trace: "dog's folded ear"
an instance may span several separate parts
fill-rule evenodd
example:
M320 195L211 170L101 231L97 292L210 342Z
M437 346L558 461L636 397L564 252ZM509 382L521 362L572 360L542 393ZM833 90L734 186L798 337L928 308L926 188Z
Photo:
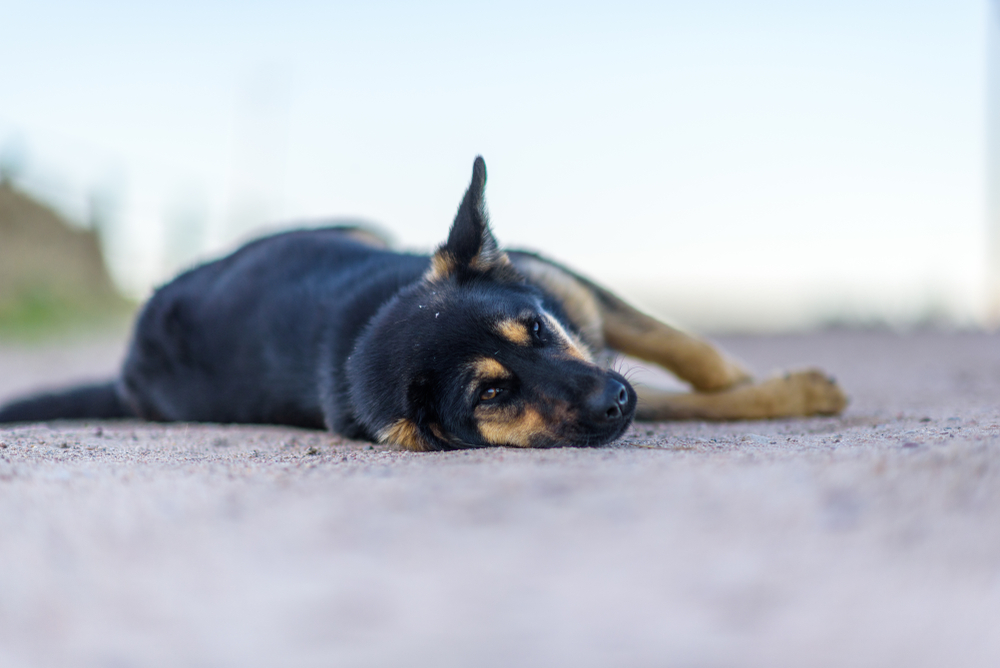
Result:
M386 426L379 430L377 435L379 442L397 444L414 451L425 451L448 450L456 447L449 442L441 428L433 407L433 391L429 380L422 376L414 379L407 388L407 415L393 420Z
M472 179L459 208L446 243L439 247L432 259L432 264L427 274L427 280L436 281L454 278L460 282L487 274L496 279L519 280L519 276L511 264L506 254L501 251L489 228L489 223L485 203L486 168L482 157L478 156L474 161Z

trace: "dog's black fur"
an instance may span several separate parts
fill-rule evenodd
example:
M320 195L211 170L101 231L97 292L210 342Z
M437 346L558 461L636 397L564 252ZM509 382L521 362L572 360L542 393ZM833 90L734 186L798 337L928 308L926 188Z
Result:
M30 398L0 408L0 422L77 418L141 417L147 420L270 423L330 429L349 437L398 443L418 451L492 445L539 446L605 444L621 436L636 410L636 393L622 375L592 362L596 354L557 296L516 268L519 262L540 261L537 257L500 252L489 228L484 205L485 163L477 157L471 181L445 244L431 257L391 252L348 227L295 231L254 241L227 257L189 271L158 290L141 311L120 379L115 382Z

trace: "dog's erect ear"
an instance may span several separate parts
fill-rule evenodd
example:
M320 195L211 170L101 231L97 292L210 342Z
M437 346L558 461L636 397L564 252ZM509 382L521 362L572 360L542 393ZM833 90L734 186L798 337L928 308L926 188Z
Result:
M435 254L427 278L432 281L441 280L453 277L460 281L477 275L494 274L496 278L519 278L505 253L501 252L489 228L488 216L485 205L486 169L484 159L480 156L474 161L472 178L453 223L447 242L440 247Z

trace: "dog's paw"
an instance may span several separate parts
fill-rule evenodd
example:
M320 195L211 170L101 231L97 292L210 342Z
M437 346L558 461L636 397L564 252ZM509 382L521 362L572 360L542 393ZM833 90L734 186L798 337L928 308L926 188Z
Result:
M734 387L747 384L753 382L753 377L751 373L740 364L730 359L726 359L726 378L725 382L727 387Z
M796 413L803 416L816 415L836 415L842 412L847 405L849 399L833 378L816 369L811 369L789 373L782 380L796 398Z

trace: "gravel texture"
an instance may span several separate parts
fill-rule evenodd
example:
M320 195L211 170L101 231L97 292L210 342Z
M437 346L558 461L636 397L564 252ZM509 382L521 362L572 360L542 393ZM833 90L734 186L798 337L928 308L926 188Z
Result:
M505 449L415 455L328 434L283 428L118 422L23 425L0 429L0 666L578 666L1000 666L1000 337L983 334L847 332L723 339L723 345L759 372L816 363L837 376L853 399L844 417L749 423L640 424L609 448L524 451ZM0 401L30 388L112 373L123 349L117 340L26 348L0 346ZM635 381L660 383L660 375L636 371Z

